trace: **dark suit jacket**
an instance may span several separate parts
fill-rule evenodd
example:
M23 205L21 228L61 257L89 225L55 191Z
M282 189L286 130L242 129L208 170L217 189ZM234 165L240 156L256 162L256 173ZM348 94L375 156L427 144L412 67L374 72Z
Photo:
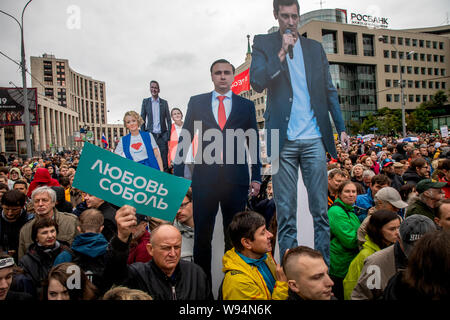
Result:
M240 140L235 137L227 137L226 133L226 129L242 129L245 133L248 129L252 129L256 134L256 145L257 149L256 156L252 160L251 171L252 177L251 181L256 181L261 182L261 165L259 157L259 139L256 118L255 107L253 102L236 95L232 94L232 109L223 131L221 131L214 117L211 104L212 100L212 92L204 94L191 97L188 105L186 117L183 125L183 129L189 132L192 140L194 136L194 121L201 121L203 136L208 129L216 129L221 132L223 140L223 159L224 164L207 164L203 158L200 164L200 156L204 158L204 154L216 154L208 149L205 153L203 152L214 140L199 142L192 179L192 186L211 185L215 187L220 187L219 175L227 182L232 184L248 186L250 179L247 158L239 165L237 161L238 155L237 148L244 147L247 142L247 139ZM225 147L227 143L227 139L234 139L232 143L234 154L233 163L229 164L225 163L227 152ZM186 156L183 151L187 149L180 148L183 142L183 134L180 135L175 163ZM174 165L174 174L178 176L184 176L184 163ZM252 144L249 148L254 147Z
M252 58L250 70L250 81L253 89L260 93L267 88L267 107L264 115L266 128L268 132L267 151L269 156L271 151L270 129L279 129L279 149L280 152L287 137L287 131L293 99L293 93L288 65L286 59L281 64L278 54L281 48L282 40L280 31L265 35L257 35L254 39ZM301 43L308 86L312 109L316 118L325 148L333 157L337 157L332 128L329 116L330 112L338 133L346 130L339 104L337 91L332 83L326 56L321 44L316 41L299 36Z
M169 142L170 136L171 122L171 118L167 101L159 97L160 101L160 120L161 132L165 140ZM144 131L152 132L153 128L153 119L152 102L152 98L150 97L143 100L141 111L141 116L144 120L144 124L140 130Z

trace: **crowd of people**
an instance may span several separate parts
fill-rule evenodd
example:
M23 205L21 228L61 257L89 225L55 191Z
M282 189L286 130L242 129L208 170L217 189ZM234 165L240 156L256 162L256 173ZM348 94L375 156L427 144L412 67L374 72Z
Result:
M229 300L254 299L305 300L326 299L359 300L423 298L438 299L448 298L450 207L450 150L447 139L432 135L420 135L417 142L402 143L391 137L376 137L367 141L352 137L350 150L346 151L337 142L338 158L328 157L328 214L331 236L329 266L319 251L302 246L289 249L278 265L273 257L277 227L271 177L264 176L260 194L249 198L246 210L234 216L228 229L231 245L223 257L224 278L218 294L219 299ZM194 222L191 189L186 195L174 221L165 221L138 214L130 205L119 208L94 196L72 187L80 154L73 151L54 155L47 154L25 161L12 155L8 159L2 154L0 161L4 161L0 169L1 189L0 248L0 299L85 300L118 298L119 292L128 298L162 300L212 300L211 280L194 259ZM81 288L68 288L67 279L75 269L79 269Z
M72 187L81 155L74 151L28 159L0 156L0 193L2 209L0 221L0 300L206 300L339 300L384 300L449 299L450 280L450 149L447 138L436 134L420 134L409 142L389 136L353 137L347 135L336 90L332 84L324 51L318 42L300 36L297 31L301 9L297 0L274 0L274 16L279 24L279 32L255 36L250 71L250 83L256 92L268 91L264 126L268 130L266 152L272 163L263 167L260 160L259 139L239 139L227 132L250 132L259 137L254 102L232 93L235 67L225 59L216 60L210 68L214 91L190 97L185 120L179 108L170 109L167 101L159 97L160 84L152 79L149 86L151 97L144 99L140 114L134 111L126 111L123 121L129 133L121 138L113 153L156 170L192 180L191 186L184 198L173 221L158 219L129 205L118 207L96 196ZM306 189L309 212L313 219L314 248L299 245L297 232L298 207L298 191L299 169ZM212 241L216 215L221 211L225 252L222 259L223 278L216 293L212 291ZM206 151L211 151L212 162L198 161ZM238 160L239 150L249 150L250 155ZM279 247L279 262L274 259L276 242ZM338 139L334 138L330 115L337 131ZM272 146L279 146L278 153L272 150Z

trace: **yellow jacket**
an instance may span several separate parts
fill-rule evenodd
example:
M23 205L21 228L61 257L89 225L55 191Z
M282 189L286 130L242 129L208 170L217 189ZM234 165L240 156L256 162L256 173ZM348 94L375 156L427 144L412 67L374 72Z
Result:
M222 288L223 300L286 300L288 296L288 282L276 281L272 295L256 266L252 266L248 264L236 253L234 248L225 253L223 260L223 271L225 275ZM275 279L276 279L276 265L270 253L268 253L265 263L266 263Z

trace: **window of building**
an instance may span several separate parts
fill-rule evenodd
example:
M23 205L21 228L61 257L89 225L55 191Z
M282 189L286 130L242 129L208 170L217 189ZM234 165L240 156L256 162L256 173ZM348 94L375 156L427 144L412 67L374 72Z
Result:
M439 60L439 56L437 55L433 55L434 62L438 62Z
M445 73L446 75L445 69L441 69L441 76L445 76Z
M427 95L423 95L422 98L423 102L426 102L428 98L428 96Z
M424 67L421 68L421 73L422 75L426 75L426 68Z
M394 80L393 82L393 86L394 88L398 88L399 86L399 80Z
M391 36L390 39L390 43L395 45L396 43L396 37L395 36Z
M388 73L390 72L390 65L385 65L385 72Z
M412 74L412 66L407 66L407 72L408 74Z
M353 55L357 55L357 33L343 32L344 44L344 54Z
M399 102L400 100L400 95L399 94L395 94L394 97L394 102Z
M443 42L439 42L439 49L442 50L444 49L444 43Z
M405 72L405 66L401 66L401 73L404 74Z
M420 81L415 81L415 88L420 88Z
M433 89L433 82L431 81L429 81L429 87L428 85L429 89Z
M433 41L433 49L437 49L438 46L437 41Z
M413 47L417 47L418 40L416 39L412 39L412 43Z
M414 102L414 95L409 95L409 96L408 99L409 97L409 102Z
M419 67L414 67L414 74L418 75L419 73L419 69L420 71Z
M413 59L416 61L418 61L418 53L414 53L413 55Z
M406 46L410 46L411 44L411 39L409 38L405 38L405 44Z
M424 40L419 40L419 47L423 48L424 46Z
M416 95L416 102L420 102L421 100L421 96L420 95Z
M389 50L384 50L384 58L389 58Z
M385 81L385 86L387 87L391 87L391 80L387 79Z
M386 101L388 102L392 102L392 94L386 94Z
M403 38L402 37L398 37L398 43L399 45L403 45Z
M422 88L426 89L427 87L427 82L426 81L422 81Z
M421 53L420 56L420 61L425 61L425 54Z
M364 56L374 56L374 35L364 34L363 35L363 44Z
M432 55L431 54L427 54L427 62L431 62L432 60Z
M408 80L408 88L413 88L413 81L412 80Z
M428 75L433 75L433 69L432 68L428 68Z
M443 55L441 55L440 58L440 62L443 63L444 63L445 60L443 59L445 59Z
M397 57L397 51L391 51L391 57L392 59L396 59Z
M398 71L398 66L396 65L392 65L392 71L393 73L397 73Z
M441 85L443 90L444 89L445 91L446 87L446 82L442 82Z
M46 87L45 90L45 97L50 97L48 98L54 99L54 93L53 88L50 88Z
M440 82L436 81L435 84L435 89L440 89Z
M427 40L426 43L426 48L431 48L431 41Z
M338 52L337 49L337 32L334 30L322 30L322 44L326 54L335 54Z
M403 51L399 51L398 55L399 53L399 58L403 60L404 58L404 52Z
M411 60L413 55L414 54L407 53L406 56L407 60Z

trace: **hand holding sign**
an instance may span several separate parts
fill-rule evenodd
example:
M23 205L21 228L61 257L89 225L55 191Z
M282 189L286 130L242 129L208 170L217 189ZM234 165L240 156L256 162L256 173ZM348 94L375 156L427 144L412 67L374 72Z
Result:
M127 243L129 236L132 232L131 228L137 224L136 214L136 210L133 206L125 205L119 209L116 213L115 219L117 223L118 238L123 242Z

